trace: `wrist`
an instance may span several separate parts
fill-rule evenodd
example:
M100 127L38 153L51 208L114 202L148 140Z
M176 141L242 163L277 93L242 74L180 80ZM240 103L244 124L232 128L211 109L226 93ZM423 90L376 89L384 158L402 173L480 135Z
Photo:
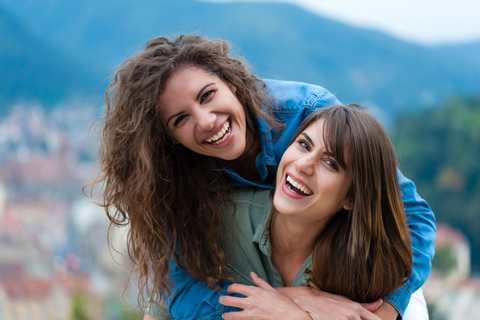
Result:
M396 320L399 314L397 310L388 301L384 301L384 303L373 313L382 319L389 320Z

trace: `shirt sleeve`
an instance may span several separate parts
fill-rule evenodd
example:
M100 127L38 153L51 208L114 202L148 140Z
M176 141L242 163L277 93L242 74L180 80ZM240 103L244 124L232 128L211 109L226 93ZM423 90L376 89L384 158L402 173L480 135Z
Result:
M239 311L240 309L221 305L218 300L221 295L229 295L226 289L232 282L228 282L223 286L218 289L210 289L206 283L197 280L190 275L187 271L180 268L173 258L170 270L171 282L175 286L171 288L171 296L165 300L165 304L169 311L170 316L166 318L165 309L162 305L151 305L147 313L158 319L181 319L185 320L194 319L217 319L222 320L221 313L232 311Z
M404 285L388 296L384 300L388 302L394 306L402 317L413 293L423 285L429 274L434 253L434 245L436 236L435 219L434 215L428 204L417 193L415 184L407 178L397 169L398 177L403 199L407 221L410 230L412 251L413 251L413 265L411 277Z

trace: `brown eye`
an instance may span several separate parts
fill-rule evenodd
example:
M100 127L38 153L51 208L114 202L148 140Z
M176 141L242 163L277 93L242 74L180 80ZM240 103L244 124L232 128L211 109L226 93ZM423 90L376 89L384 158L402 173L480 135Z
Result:
M211 90L202 95L200 99L200 103L203 103L207 98L212 97L213 97L214 92L215 91Z
M188 116L186 115L180 115L180 116L176 118L173 124L174 127L177 127L182 121L184 119Z
M306 150L310 150L310 147L307 141L303 140L299 140L298 143L298 145L302 148Z
M332 169L336 170L340 169L339 168L337 164L334 160L330 159L326 159L328 160L325 160L325 163L331 167Z

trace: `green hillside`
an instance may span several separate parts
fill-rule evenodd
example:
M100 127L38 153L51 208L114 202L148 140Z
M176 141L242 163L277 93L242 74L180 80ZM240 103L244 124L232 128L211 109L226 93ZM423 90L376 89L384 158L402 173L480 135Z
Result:
M91 95L100 89L98 82L92 75L90 70L80 67L78 63L69 59L59 50L47 45L33 36L24 28L20 22L7 13L0 6L0 57L0 114L5 112L14 103L25 101L38 101L47 107L51 106L62 101L67 101L76 97Z
M69 58L88 68L100 79L106 79L118 64L141 48L153 36L194 32L211 37L225 38L235 45L234 52L245 57L254 67L255 71L262 77L296 80L320 84L336 94L344 102L358 102L384 110L382 116L393 118L406 109L415 109L423 105L435 105L453 94L472 94L480 91L480 45L473 45L467 50L457 47L426 47L401 41L380 32L356 28L315 15L293 5L274 3L214 3L189 0L163 1L146 0L141 2L134 2L125 0L101 1L87 0L80 2L46 0L42 1L4 0L2 5L19 19L34 36L66 53Z
M415 182L421 195L427 199L436 215L438 222L444 222L461 229L467 236L471 243L472 259L472 265L476 271L480 272L480 239L478 235L480 226L480 97L469 99L458 97L451 99L438 109L429 109L415 113L410 112L402 116L399 120L394 140L400 162L400 167L405 174Z

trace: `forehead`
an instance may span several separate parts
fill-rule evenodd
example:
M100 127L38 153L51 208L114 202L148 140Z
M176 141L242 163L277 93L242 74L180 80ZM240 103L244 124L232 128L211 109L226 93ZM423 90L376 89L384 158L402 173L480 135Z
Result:
M341 126L337 121L320 118L308 126L303 132L307 133L313 141L316 146L329 152L337 159L342 167L347 168L350 162L350 146L350 140L348 130L347 131L348 126Z
M203 87L211 83L220 84L221 80L215 75L209 73L199 67L191 66L186 66L174 72L166 81L162 92L158 98L158 106L162 119L176 113L191 105L192 101L195 101L197 96Z
M174 72L167 80L165 84L164 89L162 93L159 98L161 99L167 97L180 92L185 94L190 91L194 92L196 94L198 90L202 88L205 83L212 82L218 82L219 78L215 75L211 74L207 72L201 68L194 66L186 66Z
M303 130L302 133L304 133L308 134L315 144L324 144L324 119L319 119L312 123Z

